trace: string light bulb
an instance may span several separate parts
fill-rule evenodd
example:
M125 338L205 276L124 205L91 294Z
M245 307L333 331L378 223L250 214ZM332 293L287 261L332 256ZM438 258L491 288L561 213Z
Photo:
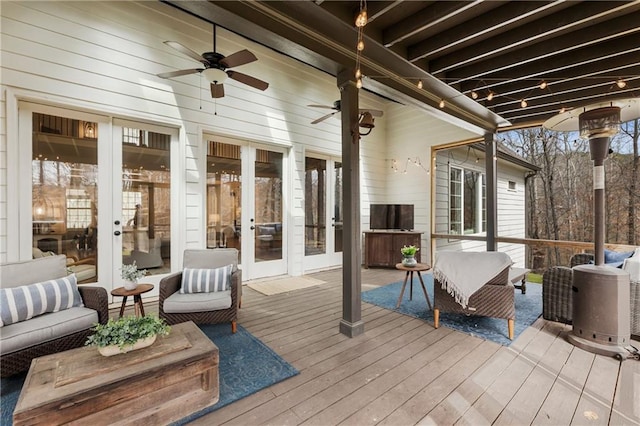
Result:
M526 108L528 105L528 104L525 99L522 99L520 104L522 108Z
M539 87L542 91L543 90L547 88L547 82L543 80L540 84Z
M419 80L417 84L418 89L422 89L423 88L423 84L422 80Z
M494 97L494 93L491 91L490 90L487 96L487 101L492 101L493 97Z
M621 89L625 88L627 84L624 80L620 78L616 82L617 87Z
M441 99L439 103L439 106L442 110L445 106L445 102L444 99Z
M362 79L360 78L358 78L356 83L356 87L359 89L362 88Z
M357 68L355 74L355 78L357 79L361 79L362 76L360 68Z
M478 98L478 94L475 90L471 92L471 96L473 100L474 98L474 100Z
M359 51L363 51L365 47L364 42L362 39L360 39L357 44L357 50Z
M363 8L358 15L355 21L355 23L356 27L361 28L365 26L368 22L368 18L366 8Z

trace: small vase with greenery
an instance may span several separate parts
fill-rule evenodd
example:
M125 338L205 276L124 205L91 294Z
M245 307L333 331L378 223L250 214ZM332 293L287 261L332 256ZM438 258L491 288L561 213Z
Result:
M146 275L147 271L145 270L139 270L137 267L136 261L132 261L134 262L130 264L123 264L121 268L121 277L124 281L123 285L126 290L134 290L137 286L138 280Z
M85 345L93 346L97 346L101 354L108 356L127 352L144 347L149 346L156 340L157 335L163 336L168 334L170 330L170 326L162 319L156 316L151 315L141 317L131 316L127 316L117 319L111 319L105 324L96 324L92 330L94 333L87 338Z
M420 249L413 245L406 246L405 244L400 250L403 257L402 264L407 267L414 267L418 264L415 258L415 255Z

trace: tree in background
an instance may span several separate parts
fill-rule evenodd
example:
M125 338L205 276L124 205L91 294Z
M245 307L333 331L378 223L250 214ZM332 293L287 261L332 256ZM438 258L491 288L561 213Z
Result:
M527 236L532 238L573 241L593 242L593 191L592 180L593 164L590 157L588 141L580 139L577 133L554 132L538 127L505 132L500 134L503 143L531 163L541 167L540 171L528 179L527 194L529 208ZM611 153L605 163L606 171L606 242L635 245L640 239L640 228L634 225L640 222L640 187L639 120L622 124L621 131L611 141ZM534 252L532 257L543 256L551 264L567 264L570 253L563 253L559 250L547 250L546 253Z

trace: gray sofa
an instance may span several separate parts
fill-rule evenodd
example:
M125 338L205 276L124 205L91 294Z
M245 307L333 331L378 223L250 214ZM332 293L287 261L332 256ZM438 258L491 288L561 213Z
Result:
M95 323L106 323L108 319L108 297L105 288L88 286L77 286L83 306L76 306L54 312L45 313L26 320L6 324L0 328L0 375L4 377L28 370L32 359L38 357L82 346ZM0 265L0 289L9 289L66 277L68 273L64 254L25 261L4 264Z

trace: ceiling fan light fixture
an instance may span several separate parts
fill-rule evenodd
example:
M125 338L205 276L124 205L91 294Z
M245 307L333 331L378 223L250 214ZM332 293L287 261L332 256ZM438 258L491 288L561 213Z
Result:
M219 84L225 81L227 77L226 72L221 69L211 67L206 69L202 71L203 76L209 81Z

